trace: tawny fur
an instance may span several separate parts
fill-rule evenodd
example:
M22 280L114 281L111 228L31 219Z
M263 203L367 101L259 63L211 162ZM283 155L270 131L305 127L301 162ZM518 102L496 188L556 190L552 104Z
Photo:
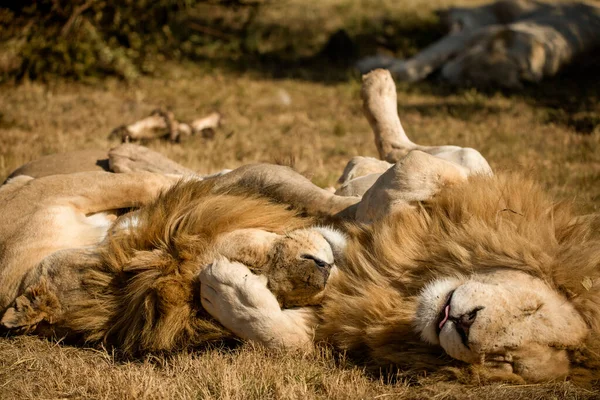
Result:
M484 378L522 381L518 375L495 375L477 366L470 367L445 355L441 348L429 345L421 341L413 326L417 296L424 285L435 279L460 274L467 275L492 269L518 270L539 278L571 302L590 328L591 335L580 346L568 348L571 364L570 375L573 380L589 383L600 379L600 236L595 219L575 217L568 203L555 203L533 182L518 176L502 174L495 177L472 177L468 183L444 190L432 199L421 203L416 210L396 213L393 217L380 220L369 226L353 226L345 264L340 267L341 273L331 278L320 313L321 323L317 329L318 336L379 370L392 365L407 374L426 371L450 371L466 380Z
M215 244L219 235L239 229L255 228L279 234L309 226L313 221L308 218L302 218L285 206L244 192L243 188L219 194L211 193L212 185L208 182L183 182L161 196L149 206L137 211L137 229L115 231L101 250L101 264L84 274L82 282L86 297L73 307L73 312L65 318L69 330L82 333L86 340L115 344L128 353L178 349L233 337L230 333L212 319L203 309L200 303L200 284L196 276L204 266L210 264L217 254Z

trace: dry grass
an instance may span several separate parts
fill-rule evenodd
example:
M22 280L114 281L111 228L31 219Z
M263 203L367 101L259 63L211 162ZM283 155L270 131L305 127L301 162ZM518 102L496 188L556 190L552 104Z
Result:
M213 349L208 351L168 356L152 356L130 362L117 360L113 355L103 350L70 347L31 337L0 339L0 399L169 399L326 399L508 399L591 399L600 396L599 391L576 387L567 382L541 385L528 385L520 386L501 384L482 386L467 386L454 383L436 383L420 385L410 385L404 382L389 383L367 376L358 368L324 350L314 355L273 353L248 345L236 350Z
M156 107L169 107L180 119L190 119L218 108L227 118L213 141L194 137L180 145L154 141L149 146L198 171L211 172L257 161L295 161L295 167L321 186L333 185L351 155L376 155L369 127L362 115L359 98L360 81L342 70L343 79L326 83L316 80L309 69L278 71L278 80L258 69L221 68L209 63L200 65L166 65L164 77L142 79L131 85L111 79L91 85L59 81L47 84L29 83L0 86L0 181L21 164L45 154L85 148L107 149L117 143L106 139L112 128L145 116ZM325 351L315 355L275 354L247 346L233 351L220 349L126 361L117 359L107 351L72 347L30 337L0 338L0 398L229 398L233 399L294 398L402 398L461 399L497 398L510 399L573 399L600 398L600 392L572 386L569 382L514 387L509 385L466 387L456 383L386 383L368 376L345 360L340 360ZM399 111L405 127L414 140L424 144L450 143L478 148L496 169L517 169L533 175L559 199L575 199L583 212L600 212L600 131L597 124L590 135L579 135L569 122L582 113L591 120L600 119L600 101L590 82L580 80L578 86L561 78L540 88L516 94L484 94L470 90L455 92L429 84L399 87ZM337 24L346 23L356 12L346 0L323 2L326 13L333 13L328 7L344 17ZM298 17L323 21L303 7L298 6ZM413 11L417 8L417 2L406 1ZM361 10L369 9L365 2L359 2Z
M168 76L161 78L141 78L134 86L115 80L107 80L93 86L59 81L48 84L26 83L19 86L3 85L0 101L0 180L20 165L41 155L83 148L107 149L117 143L106 138L114 127L146 116L156 107L171 108L179 119L187 120L218 108L225 116L225 124L213 141L195 137L180 145L157 142L148 145L187 166L202 172L209 172L257 161L295 160L297 168L322 186L333 185L348 159L355 155L376 155L369 126L362 114L359 96L360 82L357 78L329 84L288 78L274 80L252 72L238 74L217 69L211 70L191 64L183 66L171 65ZM586 211L598 210L600 201L600 136L598 132L586 135L578 134L567 124L550 122L548 108L539 107L526 95L483 94L473 90L451 93L426 85L415 87L399 85L399 111L406 130L413 139L422 144L450 143L478 148L494 167L529 171L560 198L576 198ZM599 103L594 103L589 114L600 115Z

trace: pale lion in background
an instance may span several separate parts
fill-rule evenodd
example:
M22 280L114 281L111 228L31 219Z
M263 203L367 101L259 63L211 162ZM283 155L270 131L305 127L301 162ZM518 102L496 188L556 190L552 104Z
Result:
M365 58L357 63L357 68L364 73L376 68L388 68L396 79L413 82L421 80L438 70L444 80L457 85L492 86L519 88L526 82L539 82L545 78L553 76L575 61L586 62L582 57L595 51L600 45L600 7L592 3L573 3L549 4L527 0L503 0L485 6L470 8L451 8L440 13L442 20L449 29L449 34L409 59L401 60L390 57L378 56Z

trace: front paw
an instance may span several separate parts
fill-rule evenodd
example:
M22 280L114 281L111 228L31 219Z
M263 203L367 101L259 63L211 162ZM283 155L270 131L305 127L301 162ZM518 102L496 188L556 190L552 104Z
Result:
M52 325L62 313L62 309L59 301L55 294L53 293L45 279L41 279L38 283L26 289L23 295L17 297L11 307L7 309L0 319L0 327L16 332L23 333L33 332L39 323L44 321Z
M267 321L277 317L282 312L275 296L268 290L266 277L253 274L247 267L240 263L234 262L221 258L205 268L200 274L201 288L201 300L203 308L228 329L244 339L255 339L260 333Z

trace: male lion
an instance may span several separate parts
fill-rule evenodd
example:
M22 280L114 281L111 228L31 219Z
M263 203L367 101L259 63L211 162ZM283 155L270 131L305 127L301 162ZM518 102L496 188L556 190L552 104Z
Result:
M363 73L376 68L388 68L395 78L412 82L421 80L439 69L443 79L453 84L481 86L499 86L511 88L521 88L524 82L539 82L544 78L553 76L580 57L593 52L600 46L600 7L594 4L578 3L549 4L528 0L502 0L491 4L472 8L451 8L446 13L442 12L442 19L449 28L449 34L421 51L412 58L405 60L379 56L369 57L358 62L356 67Z
M313 310L316 321L310 328L300 322L280 326L270 321L282 311L270 291L241 264L221 260L201 272L203 306L219 321L241 337L272 345L272 337L294 337L294 329L298 330L297 339L283 345L292 348L306 342L306 331L312 328L317 339L328 343L377 369L394 366L407 373L452 371L460 376L525 382L538 382L568 377L586 383L600 379L600 222L597 216L577 217L567 203L555 203L535 182L513 174L461 174L462 169L451 165L435 170L439 159L422 151L411 151L377 179L358 206L369 196L372 209L363 220L372 224L345 224L349 240L337 273L329 279L320 308ZM378 141L383 139L377 129L387 128L388 139L395 135L397 144L404 140L396 109L383 106L388 100L369 106L370 95L386 93L395 98L389 74L379 70L365 76L365 105ZM247 302L249 298L260 299L260 303Z
M83 172L36 178L20 175L0 187L0 201L3 207L0 226L0 322L4 328L17 332L33 332L43 335L62 335L80 337L89 341L111 344L131 353L172 349L195 345L232 336L204 311L200 303L199 271L214 260L224 257L243 263L259 275L283 307L308 306L318 303L334 263L344 244L344 237L334 230L315 226L314 220L244 189L244 185L216 187L216 179L187 178L181 181L181 176L148 173L114 174L103 172ZM114 222L114 215L103 211L141 206L137 211L123 215ZM305 311L287 310L281 313L284 320L289 313L300 319Z

